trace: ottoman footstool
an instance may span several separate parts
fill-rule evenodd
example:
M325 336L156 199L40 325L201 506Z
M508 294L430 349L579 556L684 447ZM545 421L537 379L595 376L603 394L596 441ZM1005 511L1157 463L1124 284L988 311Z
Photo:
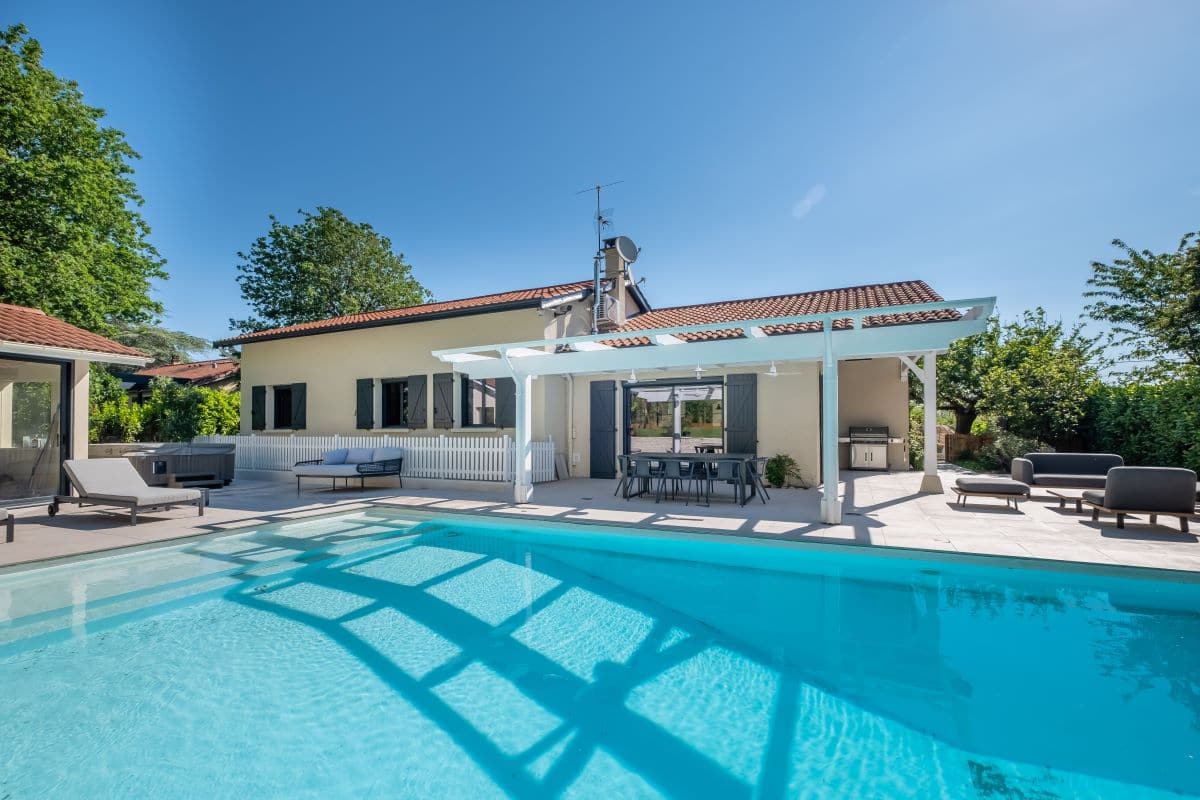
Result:
M967 497L990 497L1004 499L1007 506L1010 502L1014 508L1019 510L1018 504L1019 500L1028 498L1030 490L1028 485L1014 479L1003 477L971 476L964 476L956 479L953 489L958 495L957 501L958 505L965 505Z

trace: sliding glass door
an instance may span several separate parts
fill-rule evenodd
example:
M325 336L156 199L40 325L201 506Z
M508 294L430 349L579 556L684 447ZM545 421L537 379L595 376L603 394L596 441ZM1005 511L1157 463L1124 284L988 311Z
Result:
M0 503L52 495L60 491L63 434L68 422L64 417L68 367L62 363L34 361L0 357Z
M697 452L697 447L720 448L723 443L724 407L724 388L721 382L684 381L677 383L640 384L627 387L627 452Z

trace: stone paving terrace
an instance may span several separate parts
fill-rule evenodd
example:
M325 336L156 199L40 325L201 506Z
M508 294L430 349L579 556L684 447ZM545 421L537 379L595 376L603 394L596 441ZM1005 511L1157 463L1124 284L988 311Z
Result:
M980 497L964 507L955 505L955 494L919 495L920 473L843 472L844 525L820 524L817 489L772 490L769 504L755 500L739 508L719 486L711 507L685 505L682 499L655 504L653 497L614 498L615 481L578 479L536 485L533 504L512 505L509 487L398 489L393 478L377 479L378 487L331 491L316 484L298 494L289 473L244 473L225 489L214 491L204 518L185 508L139 516L139 525L85 508L66 507L52 520L43 506L16 509L16 542L0 545L0 567L199 536L209 536L279 521L378 504L442 511L607 524L649 529L669 529L781 540L940 551L1191 571L1200 573L1200 541L1195 534L1182 534L1169 518L1168 525L1150 525L1146 517L1130 517L1121 531L1111 517L1092 522L1089 513L1077 514L1071 505L1061 510L1056 499L1037 493L1016 512L999 500ZM946 469L941 476L948 488L955 473Z

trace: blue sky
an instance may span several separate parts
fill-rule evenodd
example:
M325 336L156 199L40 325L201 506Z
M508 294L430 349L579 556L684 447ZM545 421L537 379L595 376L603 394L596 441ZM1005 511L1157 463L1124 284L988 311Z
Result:
M1115 3L1098 0L890 3L431 3L57 2L10 0L0 21L23 21L43 44L48 66L77 82L143 156L136 170L154 243L167 259L171 278L156 288L171 326L214 339L244 310L235 281L236 252L266 230L270 212L292 221L297 209L330 204L388 234L439 300L589 276L594 241L589 198L574 193L593 183L623 180L604 200L615 209L616 227L644 248L637 267L652 303L666 305L923 277L947 298L996 294L1005 317L1039 304L1068 321L1078 316L1091 258L1110 258L1115 235L1143 248L1172 249L1183 232L1200 228L1200 55L1200 2Z

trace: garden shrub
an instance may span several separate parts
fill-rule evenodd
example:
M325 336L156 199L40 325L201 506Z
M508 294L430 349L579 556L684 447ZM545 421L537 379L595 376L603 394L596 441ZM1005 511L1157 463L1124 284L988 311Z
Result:
M1009 470L1013 459L1031 452L1049 452L1051 448L1037 440L1006 432L998 432L992 442L981 447L977 457L978 461L991 469Z
M804 485L803 477L798 464L794 458L787 454L776 454L767 460L764 472L767 481L772 488L782 488L790 483Z

